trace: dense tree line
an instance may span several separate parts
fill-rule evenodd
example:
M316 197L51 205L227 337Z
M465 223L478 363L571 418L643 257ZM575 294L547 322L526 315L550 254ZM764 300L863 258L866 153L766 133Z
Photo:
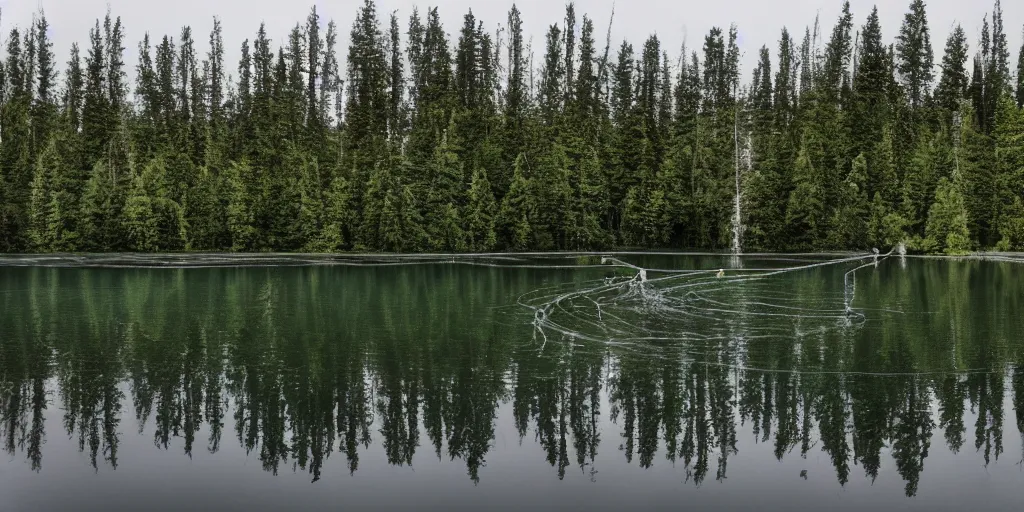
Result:
M673 57L656 35L641 44L598 42L594 21L568 4L564 20L549 26L536 66L517 7L493 34L469 11L456 35L444 31L436 8L412 13L406 25L394 14L382 20L371 0L365 0L351 29L344 70L335 51L340 31L313 11L282 42L271 42L263 26L242 47L237 67L226 62L219 20L203 46L188 26L175 36L144 36L132 84L124 64L124 29L110 13L91 29L84 49L75 44L60 75L42 11L27 28L12 28L0 72L0 251L172 251L176 250L407 251L572 250L617 247L801 250L888 248L904 241L911 250L952 253L978 249L1024 250L1024 51L1013 71L1002 11L997 0L974 47L961 27L953 29L937 63L923 0L912 0L895 42L884 42L877 9L857 24L847 2L826 41L818 20L800 36L783 29L775 52L763 46L750 82L742 85L737 27L711 29L700 49Z

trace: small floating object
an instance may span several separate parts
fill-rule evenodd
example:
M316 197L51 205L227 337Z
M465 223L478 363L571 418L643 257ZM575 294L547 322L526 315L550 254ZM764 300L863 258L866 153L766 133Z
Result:
M724 277L725 273L724 274L724 269L719 269L716 275L717 278L721 278Z

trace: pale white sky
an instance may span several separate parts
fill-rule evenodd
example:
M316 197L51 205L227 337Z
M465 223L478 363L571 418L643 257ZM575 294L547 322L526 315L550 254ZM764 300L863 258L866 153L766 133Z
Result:
M0 28L5 42L12 26L27 27L34 12L43 7L50 23L58 61L65 63L71 43L77 41L85 54L90 26L110 8L114 15L120 15L126 32L126 61L132 78L138 45L147 30L155 40L167 33L177 38L183 25L191 25L199 56L205 56L213 15L222 19L228 71L234 74L242 40L252 38L263 20L275 46L284 41L290 28L304 19L314 4L324 22L334 19L340 28L338 55L343 61L349 32L362 0L0 0ZM649 34L657 33L675 59L685 37L688 47L699 51L705 35L712 26L728 27L733 21L739 27L744 76L749 76L760 47L767 44L772 50L774 64L780 30L787 25L799 44L806 26L812 24L816 13L820 13L825 40L841 9L841 0L617 0L612 37L614 50L624 37L629 39L637 50ZM413 5L418 5L422 14L432 2L437 6L453 45L468 8L491 29L506 22L511 0L435 0L429 3L412 0L377 0L378 10L384 25L390 12L397 9L404 33ZM936 64L940 61L946 37L954 25L960 23L966 31L974 54L984 14L992 9L993 1L931 0L927 4ZM562 22L565 2L561 0L518 0L527 37L533 37L537 66L543 51L543 38L549 24ZM875 3L879 8L886 43L894 39L910 0L850 0L856 28L861 26ZM1015 67L1024 21L1024 2L1017 0L1003 1L1004 19ZM594 20L598 45L602 49L613 0L578 0L576 6L578 17L587 12Z

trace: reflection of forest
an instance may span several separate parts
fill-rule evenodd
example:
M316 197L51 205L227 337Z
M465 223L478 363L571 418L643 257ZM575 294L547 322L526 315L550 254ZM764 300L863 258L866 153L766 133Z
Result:
M418 449L432 450L437 457L465 462L470 479L478 480L494 438L498 404L509 402L519 434L536 438L561 478L571 466L592 475L598 450L621 445L626 461L648 468L660 456L685 465L693 482L724 478L739 437L752 432L758 442L771 443L778 459L824 450L844 485L858 464L870 479L877 478L883 455L890 452L909 495L914 495L937 427L952 453L973 446L987 463L1002 454L1004 392L1012 393L1018 431L1024 432L1024 370L1018 345L1023 325L1016 315L1024 285L1000 264L914 262L906 269L882 270L862 279L859 297L928 313L851 327L808 332L756 343L724 340L678 356L663 350L651 358L641 350L620 351L590 342L550 340L541 351L525 319L514 309L495 307L549 279L583 279L565 272L444 267L164 270L0 269L0 393L0 439L9 454L24 454L38 471L44 455L45 408L63 410L63 432L74 437L95 466L104 463L117 468L119 435L133 424L163 449L180 437L189 456L197 443L218 452L225 429L272 473L290 464L318 479L326 459L334 452L344 454L349 471L357 471L362 449L379 442L391 464L410 465ZM609 415L619 432L602 431L602 411ZM808 279L797 286L829 286L827 281ZM134 423L122 415L134 409Z

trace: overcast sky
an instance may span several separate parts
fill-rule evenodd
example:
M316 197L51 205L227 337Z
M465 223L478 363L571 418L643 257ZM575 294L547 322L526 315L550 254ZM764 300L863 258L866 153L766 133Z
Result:
M0 25L5 43L11 28L28 26L35 11L43 7L51 26L54 49L59 61L65 63L71 43L77 41L85 53L89 27L110 8L114 16L121 16L126 35L126 60L132 77L138 44L147 30L154 39L166 34L177 36L184 25L191 25L199 55L205 55L213 16L221 17L229 71L234 72L242 40L253 37L260 23L264 21L275 46L285 40L290 28L303 21L314 4L325 23L332 18L340 28L338 55L344 59L349 31L362 0L0 0ZM781 28L786 25L799 41L806 26L811 24L819 13L826 40L843 3L839 0L618 0L612 30L613 48L626 37L638 48L649 34L656 33L674 58L685 39L689 48L699 50L704 36L712 26L726 27L735 22L739 30L744 76L749 76L759 48L766 44L771 48L774 62ZM953 26L960 23L967 32L972 54L976 49L983 16L991 10L993 1L929 0L927 9L937 64L940 60L946 37ZM454 46L463 16L469 9L492 30L506 21L511 0L434 0ZM543 50L543 36L549 24L562 22L565 3L561 0L518 0L527 38L533 38L538 63ZM897 33L910 0L850 0L856 27L861 27L874 4L878 4L886 43L891 41ZM1014 69L1024 26L1024 0L1003 1L1005 29L1008 33ZM598 44L602 48L614 0L577 0L578 17L585 13L595 20ZM404 33L414 4L423 12L430 3L413 0L377 0L381 23L386 23L388 13L397 9Z

